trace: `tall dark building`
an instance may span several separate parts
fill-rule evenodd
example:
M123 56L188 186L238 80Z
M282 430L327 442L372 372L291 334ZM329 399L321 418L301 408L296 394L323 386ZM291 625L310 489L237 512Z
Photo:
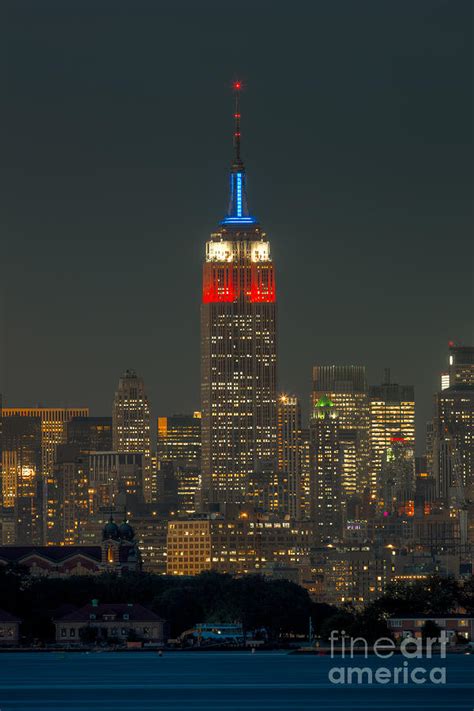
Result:
M452 490L460 486L468 497L474 497L474 385L460 384L442 390L435 398L435 414L434 423L433 466L439 497L449 501L456 493Z
M196 412L191 415L175 415L164 417L158 417L157 428L157 456L159 460L164 460L171 461L176 464L200 466L201 450L201 412Z
M73 417L67 424L67 444L77 446L81 452L102 451L112 451L112 417Z
M451 341L448 345L448 370L441 374L441 391L436 394L434 416L427 445L431 468L435 479L437 496L447 503L457 502L462 508L467 500L474 500L474 346L457 346Z
M154 485L151 461L150 406L146 392L143 378L139 377L134 370L128 369L119 380L118 387L115 393L112 415L113 419L112 440L113 452L124 453L141 454L143 467L141 488L145 502L153 501Z
M235 82L235 104L234 155L230 176L230 200L227 214L207 243L203 272L201 320L202 461L204 496L213 502L245 502L249 477L265 461L276 467L276 297L274 271L270 253L270 243L255 217L250 215L247 202L246 174L240 153L240 113L239 102L240 82Z
M314 533L319 538L333 538L341 535L343 518L342 501L342 485L341 450L339 434L339 416L333 402L327 397L322 397L314 406L310 421L310 510Z
M165 417L158 417L157 438L157 455L158 461L157 480L158 492L157 499L163 511L176 510L189 514L193 513L199 508L201 501L200 497L202 484L201 469L201 412L195 412L191 415L176 415Z
M301 519L303 514L302 503L301 461L302 453L302 438L301 409L299 400L294 396L283 394L278 397L277 410L277 451L279 476L284 486L284 508L291 518Z

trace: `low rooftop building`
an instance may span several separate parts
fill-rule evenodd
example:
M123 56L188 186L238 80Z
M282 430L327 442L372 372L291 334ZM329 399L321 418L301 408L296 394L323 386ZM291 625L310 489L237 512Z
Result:
M73 645L90 642L105 641L118 644L125 643L130 640L147 642L160 643L164 642L164 621L152 611L139 604L127 603L102 603L94 599L91 603L54 620L56 631L56 641Z
M125 521L118 526L111 517L104 527L102 534L102 543L98 545L38 546L0 546L0 565L16 564L26 567L32 576L66 577L76 575L86 575L99 574L105 572L114 572L120 575L124 572L139 571L142 565L140 552L134 537L134 532L131 526Z
M395 638L413 637L417 638L422 636L424 626L428 621L432 621L439 627L440 631L445 631L450 641L454 643L457 637L465 638L468 641L474 639L474 617L469 615L455 614L446 614L442 616L415 614L407 614L390 617L387 621L388 626Z

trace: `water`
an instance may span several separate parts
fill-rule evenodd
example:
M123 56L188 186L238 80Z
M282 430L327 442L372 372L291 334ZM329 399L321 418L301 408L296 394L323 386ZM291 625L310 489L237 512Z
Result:
M443 665L447 668L447 685L354 685L335 686L328 681L330 667L341 665L341 660L327 657L290 655L280 652L166 653L160 658L157 653L104 653L93 654L75 653L4 653L0 655L0 711L149 711L210 710L309 711L343 710L378 711L393 709L434 711L440 709L474 711L474 655L453 655L444 660L414 660L409 662L410 669L419 666L429 667ZM356 658L345 665L394 668L403 664L403 657L397 656L388 660Z

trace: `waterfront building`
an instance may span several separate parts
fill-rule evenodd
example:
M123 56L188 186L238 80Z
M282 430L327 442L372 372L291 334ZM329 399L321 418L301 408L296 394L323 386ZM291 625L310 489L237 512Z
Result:
M164 643L164 621L152 611L137 603L101 603L97 600L93 600L90 604L86 605L59 618L53 620L56 628L56 644L81 645L88 642L93 643L125 644L129 640L160 644Z

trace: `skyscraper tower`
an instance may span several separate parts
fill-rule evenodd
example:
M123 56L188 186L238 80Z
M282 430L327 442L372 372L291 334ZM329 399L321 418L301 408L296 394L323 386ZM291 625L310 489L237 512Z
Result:
M448 501L453 493L452 489L458 486L462 487L469 498L473 497L474 493L474 385L458 383L443 390L435 396L434 438L433 447L433 462L434 474L436 479L438 496Z
M456 346L454 342L450 341L448 345L449 350L448 357L448 370L441 372L441 391L451 386L464 385L474 385L474 347L470 346Z
M230 176L230 200L227 214L207 243L204 263L201 316L202 465L204 497L213 502L245 502L248 479L262 462L276 463L276 301L274 270L270 254L270 244L255 217L250 215L247 202L246 174L240 151L240 82L235 82L234 153Z
M311 462L310 483L310 508L313 531L317 538L333 538L341 535L343 518L342 506L341 451L339 436L339 415L332 401L327 397L323 397L315 404L310 420L310 458Z
M115 452L142 454L143 469L142 473L143 493L144 499L148 502L152 500L151 459L150 410L143 379L137 376L135 370L127 370L120 379L113 403L112 432L113 448Z
M354 365L315 365L313 369L313 379L312 402L313 408L323 398L328 397L337 409L340 432L341 448L342 493L344 500L353 495L363 495L370 483L369 474L370 453L369 448L369 401L365 367Z
M278 397L277 410L277 450L279 475L283 480L286 491L285 501L288 514L295 519L300 519L302 515L302 508L301 497L302 493L301 476L302 437L301 416L301 407L297 397L283 394Z
M369 390L370 404L371 485L371 490L376 494L378 490L383 457L386 450L392 446L394 437L404 441L409 445L414 446L415 436L415 404L414 387L410 385L401 385L390 382L390 372L387 368L385 375L385 382L379 386L371 386Z
M474 499L474 346L456 346L453 342L449 342L448 366L449 370L441 375L441 391L435 397L435 410L428 450L436 483L438 496L448 502L459 496L459 487L463 492L463 496L470 500Z

